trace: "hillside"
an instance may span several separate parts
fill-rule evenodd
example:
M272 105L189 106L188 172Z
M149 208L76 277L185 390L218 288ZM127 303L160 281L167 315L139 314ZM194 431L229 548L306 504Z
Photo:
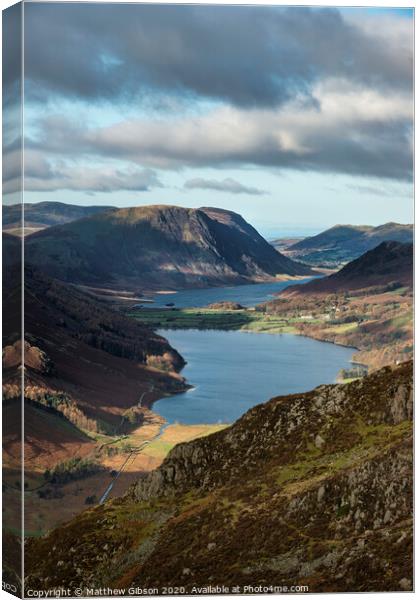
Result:
M89 419L93 419L106 428L111 427L120 422L122 411L135 405L142 391L149 392L150 384L155 386L150 398L162 397L166 392L184 388L183 380L177 373L185 364L182 358L169 344L166 339L158 335L151 329L109 308L107 304L72 286L52 279L37 270L28 267L25 272L25 359L27 371L26 390L28 396L33 386L41 396L43 388L67 394ZM6 383L8 370L15 363L13 348L17 343L12 336L4 352Z
M10 266L17 263L21 261L22 246L20 240L15 236L3 231L2 234L2 250L3 254L2 258L3 264L3 271L6 271L5 266ZM8 277L7 273L3 272L3 277Z
M412 288L413 284L413 243L383 242L378 246L345 265L341 270L327 277L317 279L302 285L290 287L281 295L285 296L305 295L309 293L334 293L383 286L392 286L396 287L408 286Z
M102 285L130 289L149 289L203 287L270 280L278 276L308 275L310 269L279 254L240 215L219 209L189 209L172 206L149 206L147 207L127 208L99 214L33 234L27 239L26 248L28 260L52 276L62 280L98 286Z
M114 207L106 206L84 206L74 205L58 202L45 201L37 203L24 203L25 234L29 234L36 231L55 225L67 223L85 217L114 209ZM22 204L16 205L3 205L3 230L16 235L20 235L22 215Z
M413 242L413 226L409 224L388 223L377 227L367 226L337 225L315 236L309 237L289 246L283 250L289 257L313 265L321 265L327 267L334 267L339 266L356 258L385 241L396 241L404 243Z
M308 393L277 398L251 409L231 427L212 435L174 448L158 469L139 481L126 496L85 512L66 525L27 543L28 586L37 590L61 586L130 588L137 585L141 587L184 586L187 593L195 586L238 586L257 585L278 586L307 585L310 592L402 591L412 589L412 363L407 363L396 369L386 368L351 384L322 386Z
M413 356L413 245L394 242L385 242L351 262L332 275L298 286L290 286L275 299L256 308L268 317L282 319L288 323L293 323L296 330L303 335L356 348L355 360L372 369L403 361Z
M27 512L25 527L28 535L37 535L85 510L87 500L94 503L111 482L111 476L131 457L129 468L118 478L117 487L122 494L136 477L130 452L159 433L162 421L148 409L152 402L169 394L189 389L179 371L186 363L174 348L152 329L109 308L109 304L71 285L54 280L39 271L28 267L25 272L25 440L24 444L26 504ZM13 508L19 505L19 483L21 468L21 420L22 414L20 392L22 347L19 334L20 278L6 277L3 282L4 313L9 317L3 323L3 416L7 425L3 441L3 477L8 509L5 519L6 530L17 531L20 525L19 512ZM64 473L59 483L49 484L46 473L60 468ZM74 482L71 476L72 468L76 473ZM13 271L7 267L6 272L12 275Z

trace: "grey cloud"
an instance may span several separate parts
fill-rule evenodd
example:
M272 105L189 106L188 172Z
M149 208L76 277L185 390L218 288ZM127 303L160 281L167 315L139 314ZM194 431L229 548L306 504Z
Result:
M20 101L22 77L22 3L18 3L3 11L2 16L3 33L2 42L2 94L3 108L13 104L18 104Z
M231 178L226 178L222 181L200 178L195 178L186 181L184 184L184 188L189 189L205 189L236 194L259 195L265 195L267 192L258 188L246 186Z
M62 162L52 167L39 151L29 150L25 155L25 174L24 181L25 191L40 191L44 192L62 190L82 191L88 193L125 191L144 192L154 188L163 187L154 170L147 168L142 169L137 167L119 169L106 166L94 168L88 167L70 166ZM7 175L3 181L3 194L13 194L21 188L20 169L17 163L19 156L15 151L5 155L5 162L8 166Z
M62 119L50 118L43 123L43 135L33 145L53 154L97 156L128 161L135 164L152 168L177 169L184 167L227 167L252 165L309 171L334 172L365 176L410 180L412 176L412 108L410 95L399 94L386 96L359 88L341 90L342 83L338 81L315 90L319 109L312 106L303 107L297 102L292 102L279 109L248 109L221 107L196 118L182 117L175 119L141 119L122 122L108 127L86 129Z
M378 89L412 89L412 36L408 23L405 31L398 35L390 29L389 35L381 36L373 28L369 31L345 19L339 11L331 8L324 9L238 6L192 6L50 3L28 3L25 7L27 23L25 32L27 95L44 99L50 93L93 100L134 99L139 100L153 96L158 103L159 93L219 99L238 106L276 106L298 96L313 103L312 87L321 78L338 76Z

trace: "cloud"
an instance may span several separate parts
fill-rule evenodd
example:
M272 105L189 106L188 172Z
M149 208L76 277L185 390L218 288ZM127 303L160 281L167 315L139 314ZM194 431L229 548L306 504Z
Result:
M196 6L30 3L25 7L26 93L28 98L44 100L53 94L93 101L121 99L138 103L151 98L156 101L167 95L211 99L242 107L275 107L299 96L313 103L313 87L322 79L340 77L360 85L384 91L391 89L412 90L413 38L410 19L387 19L396 26L388 26L385 35L375 26L366 27L363 20L349 20L335 8L224 6Z
M112 126L87 128L60 118L47 118L42 124L40 137L31 144L52 154L97 156L126 161L151 168L178 169L185 167L239 167L251 165L308 171L315 171L409 180L412 176L412 95L398 91L384 95L361 86L355 87L340 79L329 79L317 85L313 92L316 104L308 105L299 98L281 107L260 109L221 106L195 117L185 114L178 117L146 118L123 121Z
M19 104L21 99L22 77L22 17L23 7L22 3L17 3L3 11L2 15L3 23L3 35L2 44L3 48L2 59L2 79L3 109L12 104ZM8 119L4 118L4 122L7 123Z
M396 198L394 197L403 198L412 197L413 193L412 187L408 188L400 189L391 188L391 189L379 186L369 185L364 185L348 184L347 187L351 190L356 192L359 194L364 194L377 196L385 198Z
M231 178L226 178L222 181L200 178L195 178L186 181L184 184L184 188L189 189L205 189L236 194L263 195L268 192L257 188L246 186Z
M153 169L133 167L120 169L106 166L96 168L90 167L82 167L75 165L68 165L63 162L53 166L39 153L30 149L25 155L25 174L24 183L25 191L31 191L48 192L62 190L82 191L86 193L127 191L144 192L154 188L162 187L161 183ZM13 194L20 189L21 185L19 158L19 153L14 152L6 154L5 161L7 168L6 176L3 181L3 194Z
M92 190L147 189L161 185L154 170L211 167L228 169L251 166L407 180L412 178L412 125L413 43L412 20L390 16L369 18L361 11L356 15L329 8L246 6L97 4L91 3L28 3L25 7L25 85L27 138L24 146L33 155L26 165L26 189L55 189ZM18 167L10 138L5 154L9 164L6 184L9 188ZM6 66L6 89L16 91L17 62ZM53 114L51 108L66 100L67 116ZM111 161L126 165L121 169L91 166ZM121 121L105 126L110 107L112 115L121 114ZM124 118L128 113L139 118ZM14 129L7 136L18 135Z

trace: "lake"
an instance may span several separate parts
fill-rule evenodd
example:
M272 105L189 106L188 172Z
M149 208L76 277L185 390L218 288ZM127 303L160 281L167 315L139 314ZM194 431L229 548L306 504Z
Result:
M218 287L206 289L196 289L184 290L168 294L157 294L153 296L153 303L149 306L154 308L163 307L168 303L174 303L176 307L204 307L211 303L223 301L230 301L237 302L246 307L250 307L262 302L272 299L273 295L283 290L291 285L302 284L312 280L313 276L303 279L291 281L281 281L265 283L223 287Z
M290 334L276 335L236 331L196 330L160 330L159 333L168 339L172 346L178 350L188 363L181 373L195 388L190 391L157 401L152 408L170 423L194 424L203 423L231 423L253 406L279 395L308 391L321 384L333 383L340 369L348 367L355 350Z

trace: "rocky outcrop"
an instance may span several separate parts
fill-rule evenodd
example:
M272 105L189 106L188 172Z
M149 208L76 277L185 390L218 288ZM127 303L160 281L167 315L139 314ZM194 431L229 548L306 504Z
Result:
M176 446L158 469L152 472L136 486L135 494L138 499L149 499L156 496L182 492L186 488L200 488L208 490L254 474L261 467L260 462L274 460L287 463L297 459L309 445L315 447L320 454L328 454L335 450L345 450L362 441L365 429L388 425L395 425L412 419L412 384L406 379L411 367L408 362L403 368L397 369L386 368L367 378L345 385L331 385L321 386L309 393L274 399L264 404L252 408L233 426L214 435Z
M160 468L135 485L125 497L84 513L72 522L27 545L28 586L45 589L56 586L183 586L188 593L195 586L223 585L228 586L278 586L302 585L312 592L400 591L412 588L412 363L407 363L395 369L386 368L349 385L322 386L309 393L276 398L252 409L231 427L208 437L175 447Z

